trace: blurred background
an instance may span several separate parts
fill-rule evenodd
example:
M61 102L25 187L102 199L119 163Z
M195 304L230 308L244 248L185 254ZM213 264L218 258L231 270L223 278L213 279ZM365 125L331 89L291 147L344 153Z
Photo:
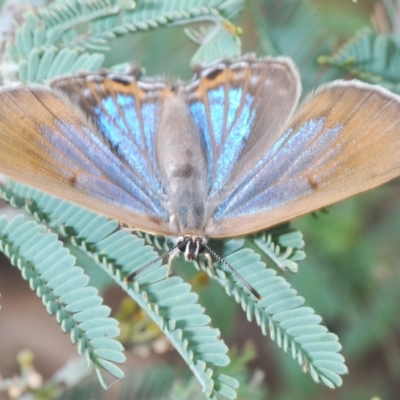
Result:
M387 400L400 399L400 181L396 180L376 190L352 198L321 212L293 221L293 226L303 232L307 257L301 262L298 274L285 273L285 277L316 312L323 317L325 325L340 338L349 371L341 388L332 390L315 383L288 354L283 353L270 338L263 336L255 323L249 323L240 308L218 288L189 266L179 271L190 279L213 321L213 326L218 327L229 347L234 349L230 370L242 383L240 398L285 400L294 399ZM400 89L400 1L349 0L248 0L238 18L232 22L241 29L242 53L254 52L260 55L288 55L294 58L301 71L305 94L323 82L339 78L345 79L354 77L380 83L394 91ZM200 398L197 383L187 383L190 373L166 340L139 309L99 271L89 269L92 284L102 288L106 303L115 310L114 315L121 321L122 339L128 349L127 378L105 394L90 374L70 391L66 391L57 398L84 398L157 399L166 398L163 391L174 382L187 397ZM50 384L56 380L54 374L70 376L72 370L85 369L79 361L75 360L76 350L67 335L62 334L55 320L47 314L40 301L30 290L16 268L10 266L5 256L0 255L0 285L1 301L0 322L0 373L3 378L20 376L24 358L30 366L30 353L19 353L27 348L34 357L33 366L48 386L48 392L41 394L41 399L56 398ZM176 26L132 35L118 40L106 56L108 66L126 61L133 61L143 66L147 74L188 79L192 76L189 61L198 47L183 34L183 26ZM8 399L11 393L0 393L0 399ZM0 211L12 212L5 202Z

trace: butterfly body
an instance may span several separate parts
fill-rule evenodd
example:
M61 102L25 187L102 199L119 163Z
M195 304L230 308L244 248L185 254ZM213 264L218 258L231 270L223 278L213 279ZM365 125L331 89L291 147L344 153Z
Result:
M354 81L337 81L319 88L295 113L301 89L299 73L291 60L285 57L258 59L252 56L244 56L232 62L220 62L196 70L196 75L192 81L169 84L161 79L140 79L136 70L129 75L91 74L55 80L49 87L37 86L5 88L0 91L0 173L116 219L143 231L172 236L187 236L193 239L188 257L198 253L196 238L219 238L243 235L270 227L374 187L400 175L400 98L381 88Z
M165 107L160 117L157 147L157 158L165 187L165 193L168 199L169 228L174 234L180 236L186 234L200 234L204 233L207 220L206 215L207 211L206 162L206 156L204 147L201 142L200 132L193 120L184 98L178 96Z

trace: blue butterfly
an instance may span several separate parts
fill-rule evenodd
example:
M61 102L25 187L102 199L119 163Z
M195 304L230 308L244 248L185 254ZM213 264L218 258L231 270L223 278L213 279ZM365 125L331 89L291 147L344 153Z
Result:
M400 175L400 97L382 88L355 81L335 81L316 90L295 113L301 92L299 73L291 60L285 57L260 59L247 55L233 61L220 62L197 69L193 81L170 84L161 79L139 79L138 70L127 75L109 74L90 74L56 80L49 86L21 86L1 89L0 94L0 173L116 219L143 231L179 237L178 246L188 259L194 259L204 249L206 238L221 238L243 235L268 228L374 187Z

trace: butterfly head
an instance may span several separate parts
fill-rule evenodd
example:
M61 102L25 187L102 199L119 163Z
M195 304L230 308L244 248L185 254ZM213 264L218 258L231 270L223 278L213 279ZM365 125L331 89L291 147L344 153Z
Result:
M180 252L184 253L184 256L187 261L192 261L197 259L198 254L203 253L206 248L206 238L199 236L185 235L178 238L176 246Z

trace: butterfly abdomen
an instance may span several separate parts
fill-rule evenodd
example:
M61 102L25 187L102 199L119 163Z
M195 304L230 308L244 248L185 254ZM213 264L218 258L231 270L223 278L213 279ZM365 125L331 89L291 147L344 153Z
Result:
M160 120L156 137L157 147L157 160L160 171L166 183L165 190L169 199L170 224L172 231L178 235L193 234L201 234L204 230L206 220L205 203L207 196L207 184L206 177L207 171L205 150L201 139L199 130L194 122L184 97L179 95L160 104Z

